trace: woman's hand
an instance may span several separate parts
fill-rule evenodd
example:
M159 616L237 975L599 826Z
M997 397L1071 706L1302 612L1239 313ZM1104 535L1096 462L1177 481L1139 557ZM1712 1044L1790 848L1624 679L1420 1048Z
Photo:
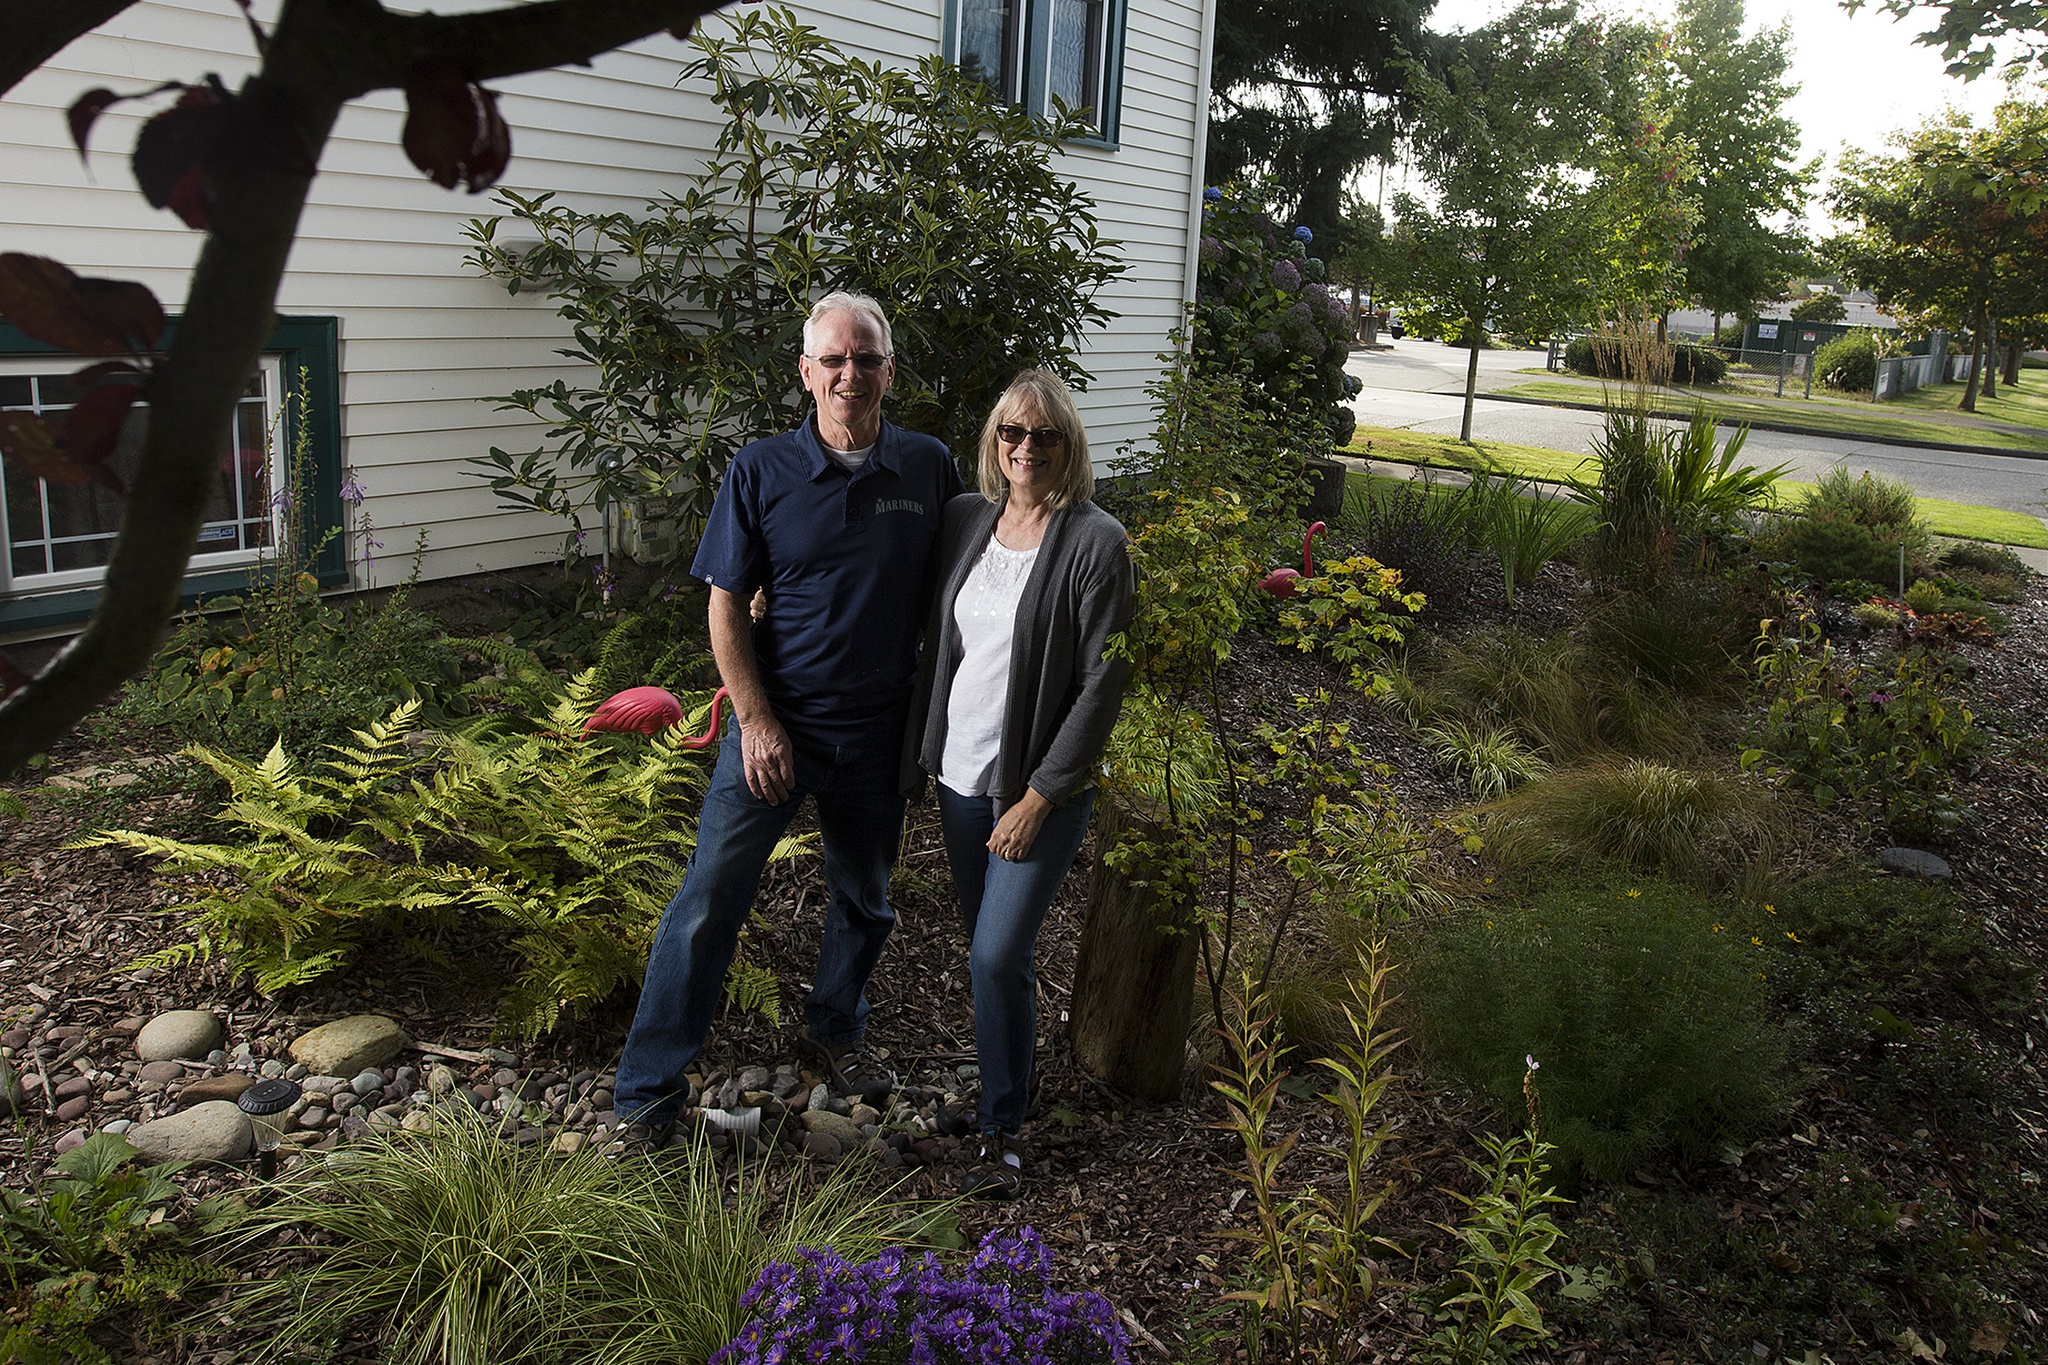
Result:
M1054 808L1052 803L1034 789L1027 787L1022 798L1007 810L997 822L987 845L990 852L1007 861L1018 862L1027 857L1046 818Z

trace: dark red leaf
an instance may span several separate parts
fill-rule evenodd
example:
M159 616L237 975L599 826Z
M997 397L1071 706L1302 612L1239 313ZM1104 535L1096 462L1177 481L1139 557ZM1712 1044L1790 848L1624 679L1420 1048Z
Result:
M693 19L671 27L667 32L672 36L683 41L688 41L693 33L698 21Z
M52 259L20 253L0 253L0 314L37 340L82 355L112 355L153 348L166 326L163 310L146 287L136 283L82 278Z
M63 459L73 466L85 468L102 465L113 452L130 410L140 395L137 386L126 384L107 384L91 389L79 398L67 415L61 440Z
M109 107L125 98L106 88L96 88L79 97L70 107L67 116L71 134L82 160L86 158L87 142L90 130L99 115Z
M0 700L29 684L31 680L27 674L3 654L0 654Z
M126 349L155 350L167 326L167 318L160 304L146 286L136 282L84 277L77 280L79 305L82 310L131 343Z
M149 119L138 138L132 162L138 185L153 208L171 208L188 226L203 230L209 225L213 177L210 165L219 145L227 108L217 91L203 87L188 87L175 105Z
M510 132L498 110L495 94L472 82L460 64L445 56L425 59L408 69L405 89L409 109L401 141L410 160L436 183L448 189L461 184L474 194L497 182L509 161Z
M91 482L92 473L89 469L76 468L67 461L60 447L57 429L50 419L37 414L18 411L0 411L0 454L18 469L58 484L75 485Z

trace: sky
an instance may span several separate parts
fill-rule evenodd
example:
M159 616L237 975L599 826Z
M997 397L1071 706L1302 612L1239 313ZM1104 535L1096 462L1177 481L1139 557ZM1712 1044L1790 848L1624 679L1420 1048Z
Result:
M1995 71L1968 83L1946 76L1940 52L1913 42L1919 26L1894 20L1871 4L1852 18L1833 0L1748 0L1749 33L1789 18L1792 28L1792 82L1801 87L1788 112L1802 130L1802 161L1826 155L1825 187L1844 144L1868 151L1882 151L1889 132L1919 126L1952 102L1981 123L2006 91ZM1513 7L1507 0L1437 0L1429 25L1437 30L1458 30L1486 22ZM1617 16L1640 16L1657 23L1668 23L1675 7L1671 0L1597 0L1587 6Z

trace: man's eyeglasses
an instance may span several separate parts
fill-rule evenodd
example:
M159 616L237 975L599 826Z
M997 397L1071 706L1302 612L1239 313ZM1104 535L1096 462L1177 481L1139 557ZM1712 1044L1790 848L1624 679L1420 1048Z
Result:
M851 354L810 355L813 361L831 371L837 371L843 368L850 362L859 370L865 372L877 371L892 358L888 355L871 351Z
M1066 433L1056 428L1026 428L1020 425L1000 424L996 428L996 433L1001 441L1012 446L1028 445L1034 449L1049 449L1058 447L1066 441Z

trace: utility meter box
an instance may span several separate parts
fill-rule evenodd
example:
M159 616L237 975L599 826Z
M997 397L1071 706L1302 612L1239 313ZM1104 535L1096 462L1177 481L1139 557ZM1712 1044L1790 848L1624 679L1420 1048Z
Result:
M682 551L680 518L674 502L669 498L647 497L620 501L620 546L629 558L642 565L659 566L676 559Z

